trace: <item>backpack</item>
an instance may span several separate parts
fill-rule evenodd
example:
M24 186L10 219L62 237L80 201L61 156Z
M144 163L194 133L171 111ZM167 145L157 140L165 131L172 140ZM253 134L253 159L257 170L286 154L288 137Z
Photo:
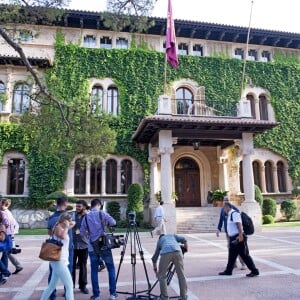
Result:
M241 217L243 230L246 235L252 235L254 232L254 225L252 220L251 217L244 212L242 212L240 213ZM231 221L233 221L232 214L231 215ZM235 210L233 213L236 212Z

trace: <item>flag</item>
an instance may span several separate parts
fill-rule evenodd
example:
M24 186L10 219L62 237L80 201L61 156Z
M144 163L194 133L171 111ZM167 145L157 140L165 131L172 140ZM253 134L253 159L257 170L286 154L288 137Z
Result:
M166 40L166 53L167 61L175 68L179 67L178 66L178 62L177 49L175 31L174 21L173 17L172 10L171 0L168 0L168 12L167 21Z

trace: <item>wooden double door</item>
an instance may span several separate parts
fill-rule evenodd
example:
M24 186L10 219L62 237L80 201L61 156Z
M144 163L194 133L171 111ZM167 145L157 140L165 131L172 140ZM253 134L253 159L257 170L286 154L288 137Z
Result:
M189 158L182 158L175 164L175 191L178 198L176 202L176 207L192 207L201 206L200 187L200 175L199 168L197 164L193 159Z

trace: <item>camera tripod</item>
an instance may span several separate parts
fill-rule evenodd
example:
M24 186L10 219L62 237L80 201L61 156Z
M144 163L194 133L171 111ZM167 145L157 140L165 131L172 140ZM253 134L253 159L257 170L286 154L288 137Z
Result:
M132 270L132 292L127 292L117 291L118 294L122 294L131 295L127 299L133 300L138 299L155 299L158 297L151 294L151 290L152 290L146 266L144 257L144 253L142 249L140 238L137 230L137 226L135 220L129 220L127 231L125 236L124 243L121 253L121 256L119 264L116 279L116 283L118 280L119 274L126 250L129 239L130 243L130 251ZM143 264L144 271L146 276L147 284L148 288L145 290L137 291L136 284L136 259L137 249Z

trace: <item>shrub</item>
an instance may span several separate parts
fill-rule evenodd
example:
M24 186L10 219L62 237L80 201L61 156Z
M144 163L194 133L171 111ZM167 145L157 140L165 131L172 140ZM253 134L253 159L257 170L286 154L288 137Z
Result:
M128 189L128 196L127 200L128 200L127 206L127 210L126 215L127 215L129 211L133 211L137 213L143 211L143 189L141 185L137 183L133 183L135 184L131 184Z
M292 194L296 195L294 196L299 196L300 194L300 186L295 187L292 191Z
M260 189L256 184L255 187L255 200L258 202L261 207L262 207L263 201L263 196Z
M108 202L106 208L107 211L117 222L120 221L120 205L119 203L115 201L110 201L112 202Z
M266 198L263 200L262 213L264 215L270 215L274 217L275 219L276 213L276 201L274 199L270 198Z
M271 215L264 215L262 219L263 224L273 224L274 222L274 217Z
M297 210L297 205L295 201L293 200L286 200L281 203L281 210L283 211L287 221L290 221L290 219L296 216Z

